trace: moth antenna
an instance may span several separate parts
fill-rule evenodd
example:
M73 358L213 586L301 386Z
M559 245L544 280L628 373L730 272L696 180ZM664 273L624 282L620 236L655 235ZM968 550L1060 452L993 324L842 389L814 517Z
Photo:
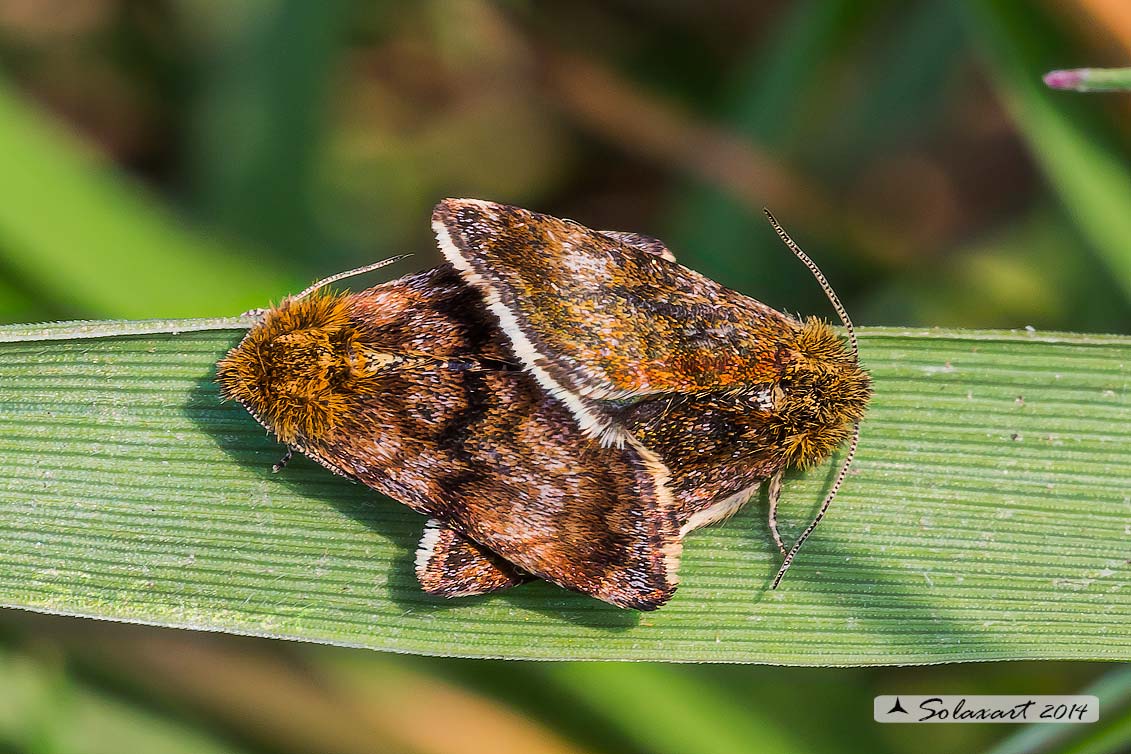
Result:
M848 334L853 354L858 356L858 347L857 340L853 325L846 311L835 292L817 265L792 239L776 219L769 209L763 208L764 213L778 236L791 250L800 261L806 265L826 294L831 304L841 320Z
M299 300L325 286L333 283L345 278L369 272L392 264L411 256L411 254L405 254L383 260L364 266L339 273L322 279L310 286L293 298Z
M847 474L855 454L859 438L859 423L855 423L854 431L847 456L834 483L813 520L803 532L785 557L782 564L773 581L771 588L776 590L801 547L823 518L830 506Z

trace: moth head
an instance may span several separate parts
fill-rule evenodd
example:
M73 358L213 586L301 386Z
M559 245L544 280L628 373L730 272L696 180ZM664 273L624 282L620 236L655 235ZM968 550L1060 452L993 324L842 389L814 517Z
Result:
M318 292L310 296L286 298L278 307L267 310L261 319L218 365L217 378L224 398L238 401L262 424L275 433L282 442L290 444L299 438L317 438L334 430L347 403L357 375L356 331L350 323L348 297L342 294Z
M852 434L853 426L862 419L871 393L870 377L859 365L856 355L825 321L818 318L810 318L799 325L791 341L784 345L780 353L781 373L775 404L775 413L783 434L786 465L810 466L825 459Z

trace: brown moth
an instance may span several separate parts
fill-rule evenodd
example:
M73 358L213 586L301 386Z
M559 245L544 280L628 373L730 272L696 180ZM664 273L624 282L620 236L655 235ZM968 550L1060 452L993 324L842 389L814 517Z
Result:
M508 327L525 318L526 305L516 305L514 321L498 314L498 295L463 285L446 266L352 294L327 293L318 285L274 308L220 364L218 376L225 396L239 401L288 446L431 517L417 556L417 574L426 591L447 596L484 593L516 584L531 574L623 607L653 609L669 599L676 586L683 534L734 512L769 477L773 504L782 468L819 460L842 441L853 414L791 420L789 395L804 381L786 331L776 349L780 380L767 371L766 388L695 385L695 389L592 395L580 380L568 384L551 358L530 353ZM739 296L677 265L660 242L633 234L593 232L569 222L499 205L450 199L438 206L433 221L448 257L457 234L467 254L494 254L494 247L472 231L503 215L516 222L495 228L501 245L529 243L532 255L561 251L546 241L560 236L569 244L603 245L624 259L628 273L651 258L704 287L698 296ZM686 360L686 344L725 333L707 313L693 310L669 350L684 373L704 366ZM577 300L610 337L621 337L588 290ZM604 350L638 359L641 337L629 332ZM834 336L832 353L805 352L805 358L829 360L834 372L844 348ZM749 300L758 315L785 318L798 331L819 331ZM623 291L618 286L595 294L613 308L623 309ZM573 266L582 274L595 270L585 247ZM514 229L542 224L548 236L532 239ZM843 434L818 437L820 420ZM864 380L859 412L867 398L867 376ZM732 343L723 342L723 369ZM628 368L646 375L649 363ZM799 438L796 430L804 421L811 425ZM575 365L573 354L553 357ZM644 322L646 333L664 325ZM813 406L823 401L818 384ZM551 286L579 285L556 279Z
M651 239L626 242L626 235L593 231L577 223L509 206L475 200L444 200L433 213L433 225L442 253L481 294L518 358L548 393L563 401L585 433L607 447L635 441L655 452L668 468L673 494L683 510L680 535L732 514L769 479L771 532L785 558L773 585L775 589L802 544L825 513L850 464L872 384L860 365L850 320L818 268L770 217L777 233L817 277L849 331L850 349L822 319L799 321L679 265L662 244ZM777 530L775 514L784 470L821 463L850 437L852 442L845 462L818 515L788 552Z

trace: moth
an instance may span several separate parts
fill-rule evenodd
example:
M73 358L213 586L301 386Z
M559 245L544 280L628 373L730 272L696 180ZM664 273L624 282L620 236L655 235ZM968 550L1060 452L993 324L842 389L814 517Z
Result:
M450 596L487 593L536 576L623 607L649 610L664 604L675 590L684 534L733 513L769 479L772 531L786 558L774 587L844 479L846 464L814 523L787 554L773 518L784 469L820 462L852 435L870 395L870 383L855 356L823 321L799 322L680 266L661 242L635 234L593 231L575 223L513 207L472 200L444 200L435 209L432 224L449 265L348 295L327 289L337 275L270 309L217 367L223 395L239 402L286 445L429 516L417 555L417 574L426 592Z

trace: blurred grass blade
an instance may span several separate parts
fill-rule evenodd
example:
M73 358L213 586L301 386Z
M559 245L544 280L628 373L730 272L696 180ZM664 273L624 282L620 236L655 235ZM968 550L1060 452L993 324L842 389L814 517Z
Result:
M1121 667L1107 673L1094 683L1079 692L1079 694L1097 696L1100 706L1100 724L1087 726L1038 724L1028 725L990 750L986 754L1062 754L1069 751L1115 752L1124 750L1125 744L1131 737L1131 667ZM1118 743L1116 747L1104 748L1104 742Z
M1057 750L1054 754L1125 754L1128 750L1128 743L1131 739L1131 714L1124 712L1120 717L1109 724L1097 730L1091 725L1083 738L1070 746Z
M1131 68L1106 69L1086 68L1059 70L1051 71L1044 76L1044 83L1051 88L1084 92L1131 91Z
M856 0L809 0L786 5L784 17L775 27L768 47L757 46L740 66L720 105L724 112L722 125L788 165L794 152L802 151L806 125L814 110L801 94L817 92L825 98L827 72L838 64L846 46L851 45L877 14L891 14L890 4ZM779 290L790 290L789 306L806 312L824 303L821 292L810 285L805 272L780 252L777 239L766 231L762 214L716 186L692 186L679 198L672 231L663 235L672 248L681 250L681 261L763 301L774 301ZM771 207L788 228L792 223L788 214ZM697 255L696 250L710 250L710 254Z
M438 678L433 664L424 672L404 660L386 655L371 655L365 659L337 651L320 655L319 672L324 683L332 686L340 699L348 699L350 707L358 710L358 716L383 734L384 740L403 741L407 749L418 754L585 754L591 751L565 737L544 719L524 714L481 693ZM529 690L528 686L518 685L515 690Z
M82 149L76 141L23 101L4 81L0 82L0 256L5 266L25 279L32 288L66 291L64 297L74 313L104 316L176 316L237 313L295 288L298 281L282 279L277 270L241 249L205 240L189 232L155 200Z
M213 47L199 105L195 159L191 161L198 186L198 202L208 216L242 237L256 240L286 258L308 256L323 246L319 241L312 209L312 184L322 140L327 94L339 48L346 36L346 21L356 8L342 0L311 3L306 0L271 0L252 4L207 3L189 7L192 26L213 29Z
M971 35L980 41L1000 92L1021 134L1029 141L1033 153L1062 202L1130 300L1131 296L1131 199L1131 167L1108 129L1098 120L1094 100L1071 97L1049 90L1042 84L1042 75L1064 57L1064 41L1042 8L1004 0L970 0L965 4Z
M61 663L15 651L0 644L0 751L25 752L82 752L86 754L117 754L121 752L144 752L148 754L236 754L246 750L223 741L210 733L116 698L115 694L75 679L65 672Z
M822 753L794 731L773 720L743 699L736 699L717 686L706 683L692 674L679 672L673 668L649 663L560 663L546 670L547 676L569 692L578 702L589 706L592 714L608 718L639 744L640 750L656 754L728 754L756 749L760 754Z
M237 406L218 402L213 364L241 335L234 331L195 332L192 320L173 324L183 334L44 341L41 326L0 328L0 391L0 605L41 611L430 654L487 657L759 662L816 665L890 664L1002 659L1131 659L1131 589L1127 589L1131 528L1131 337L1019 332L862 330L861 354L876 380L877 395L865 425L856 471L779 592L766 591L779 560L757 503L726 524L689 537L677 597L657 614L628 613L545 584L526 585L497 596L449 602L426 597L417 588L411 563L423 518L298 458L282 475L269 471L282 450ZM784 509L786 532L804 526L828 481L829 466L787 482ZM135 331L132 323L103 323L104 331Z

